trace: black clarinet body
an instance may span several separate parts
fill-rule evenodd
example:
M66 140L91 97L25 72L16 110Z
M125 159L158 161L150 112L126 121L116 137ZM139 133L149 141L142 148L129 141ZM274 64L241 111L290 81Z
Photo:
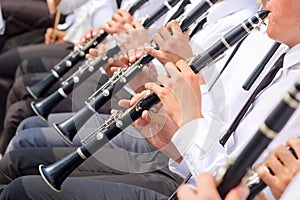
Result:
M111 99L112 95L120 90L141 71L143 67L149 63L154 59L151 55L146 54L126 69L121 69L114 74L107 83L100 88L101 93L100 93L88 102L85 107L84 107L71 118L67 119L60 123L57 123L53 125L60 135L67 135L72 137L65 141L71 142L77 132L84 124L94 113L92 113L96 111L108 101ZM192 20L192 17L198 17L203 15L210 6L207 1L203 1L194 9L190 13L184 20L181 24L181 27L184 27L184 30L187 30L189 26L195 23L196 19ZM84 122L80 121L84 119ZM67 137L62 137L65 139ZM216 0L213 1L216 2Z
M281 44L279 42L275 42L270 49L263 59L257 66L250 75L243 85L243 87L245 90L249 90L255 81L261 73L266 65L272 57L277 50Z
M86 143L81 146L77 148L77 150L69 155L63 159L52 164L46 167L42 165L39 166L39 171L43 178L52 189L56 191L61 191L61 185L63 182L72 172L75 169L88 158L100 148L120 133L123 129L127 127L140 117L143 111L151 108L151 106L159 102L159 98L155 95L151 97L138 102L136 105L129 109L122 115L120 120L118 120L106 129L97 131L94 133L94 137L90 138Z
M160 18L170 10L170 8L174 7L180 0L166 0L162 6L155 11L150 16L146 16L142 23L144 27L149 27L153 24Z
M101 58L97 58L96 61L89 63L84 63L83 66L80 66L79 69L64 82L65 84L45 99L39 102L31 102L31 106L35 113L39 116L45 121L53 108L61 101L65 98L76 88L88 78L99 68L106 64L109 58L117 57L118 53L121 51L120 46L116 45L106 52L106 54ZM143 22L143 26L147 28L149 27L169 10L169 6L173 7L181 0L168 0L159 8L150 15L145 18ZM96 43L93 38L89 43L94 44ZM81 73L82 69L89 69L82 72ZM85 65L89 65L89 67L85 67ZM77 80L76 85L74 80ZM97 38L99 37L94 37Z
M36 99L36 98L40 97L45 94L56 81L57 81L65 74L76 64L80 61L85 58L86 53L88 53L89 49L95 47L105 39L108 34L102 30L100 30L99 33L83 46L75 46L72 52L71 52L51 70L51 74L45 78L34 85L29 87L27 85L26 89L31 96ZM132 15L143 5L147 2L149 1L147 0L139 0L133 5L132 5L128 12Z
M268 13L267 11L259 11L252 17L247 20L246 20L240 25L234 28L211 47L210 47L208 51L206 51L202 54L198 55L195 59L192 60L191 67L196 73L208 66L202 66L201 68L195 67L193 66L200 66L202 62L210 64L212 63L210 62L216 59L221 55L222 55L224 51L232 46L238 41L240 40L248 34L249 34L252 29L253 29L255 25L259 24L267 17Z
M231 189L239 184L241 180L244 176L249 168L250 168L260 155L264 151L268 145L273 139L282 129L288 121L294 112L298 107L300 103L300 97L299 99L300 89L300 78L295 84L293 88L288 92L282 100L270 114L254 136L245 148L234 162L228 169L224 177L223 178L223 182L219 185L218 190L223 199L229 191ZM264 185L256 185L256 189L260 188Z
M60 190L60 187L64 179L72 172L69 168L73 169L79 166L85 160L96 151L100 148L107 142L113 138L126 128L133 122L141 116L143 111L151 109L151 107L159 102L160 100L156 94L152 93L146 95L141 99L132 107L128 109L118 117L114 118L114 120L108 125L103 128L101 128L93 134L91 138L74 152L65 158L50 165L46 167L40 165L40 172L44 179L50 186L56 190ZM197 56L193 66L194 71L196 72L200 71L203 67L208 65L208 63L203 62L199 61L205 57L199 56ZM262 11L252 18L260 17L258 18L264 19L268 15L268 11ZM242 30L239 36L236 32L232 32L235 36L241 39L245 35ZM230 33L225 35L235 41L238 41L238 39L230 37ZM209 51L216 52L215 50L210 48ZM206 58L203 61L208 61ZM254 25L251 29L255 28ZM230 43L232 41L227 41ZM213 45L215 48L217 46Z
M32 102L31 105L32 108L37 115L43 119L46 120L48 116L56 105L62 101L63 99L67 98L70 93L76 88L80 85L92 75L93 75L95 71L107 63L108 59L114 57L120 50L121 49L117 46L108 51L105 56L96 58L95 60L90 61L86 61L84 65L80 66L77 72L72 75L72 76L62 83L63 86L44 99L38 102Z

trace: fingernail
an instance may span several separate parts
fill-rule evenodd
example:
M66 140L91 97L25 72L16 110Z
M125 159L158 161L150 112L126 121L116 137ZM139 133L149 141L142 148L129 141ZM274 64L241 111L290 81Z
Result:
M239 195L241 199L247 199L248 196L250 192L249 188L244 187L239 190Z
M145 84L145 88L148 88L152 86L150 85L154 84L149 82Z

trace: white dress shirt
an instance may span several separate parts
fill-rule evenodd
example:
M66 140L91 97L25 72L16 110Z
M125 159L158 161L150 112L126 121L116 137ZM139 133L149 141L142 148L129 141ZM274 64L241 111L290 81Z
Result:
M288 51L285 57L283 68L279 70L271 84L263 91L259 94L233 135L226 144L224 150L215 138L220 135L218 132L208 131L207 129L213 129L209 123L207 119L201 119L195 120L187 124L176 133L172 140L182 154L185 162L179 165L176 170L179 170L183 167L188 167L191 172L195 175L205 170L211 170L216 175L217 167L226 163L226 157L236 158L252 137L269 114L286 93L300 76L300 62L299 58L300 54L300 44L299 44ZM298 128L299 130L298 123L300 115L299 110L297 110L289 121L279 135L271 144L269 151L273 150L273 147L285 142L290 136L299 136ZM182 145L180 141L184 139L188 132L196 131L197 133L193 140L187 142L191 143ZM269 64L267 68L269 68L273 65ZM267 152L264 157L268 154Z
M104 0L73 0L71 4L69 0L62 0L57 8L63 13L66 14L74 12L74 20L73 24L70 28L66 30L67 34L64 38L64 40L74 43L79 42L81 37L85 34L86 30L90 29L94 29L99 26L104 24L111 19L112 14L117 11L116 1Z
M5 25L2 14L1 3L0 6L0 35L3 35L5 30Z
M188 124L178 131L173 138L173 141L178 148L183 157L188 156L188 160L194 163L192 163L185 163L185 159L178 167L176 163L171 162L170 166L172 170L184 176L190 171L194 173L198 165L193 162L197 161L199 156L205 156L207 152L219 137L221 133L220 130L223 124L223 122L214 106L209 94L208 95L207 89L203 90L206 86L202 86L201 88L203 99L202 108L205 119L199 121L197 120L192 123L200 127L206 126L205 133L201 134L196 134L197 127L192 129L193 125ZM226 34L230 30L252 15L257 9L255 2L251 0L247 1L225 0L227 1L220 2L216 4L208 10L207 22L201 31L200 31L193 37L192 43L198 45L193 45L194 54L198 54L204 50L202 49L207 49L222 36ZM203 72L205 78L208 80L211 73L209 69ZM194 154L189 153L190 144L194 144L197 146L190 151ZM204 142L203 138L206 138L205 149L199 149L199 147L203 148ZM186 131L189 130L190 137L186 138ZM197 154L197 159L192 157ZM180 135L185 132L184 136ZM209 125L213 123L213 127ZM210 132L216 133L214 135Z

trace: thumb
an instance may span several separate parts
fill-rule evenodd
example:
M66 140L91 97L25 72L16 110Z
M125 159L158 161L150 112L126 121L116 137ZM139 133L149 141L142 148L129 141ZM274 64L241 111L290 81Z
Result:
M227 195L225 199L226 200L243 200L247 199L248 196L250 192L249 188L245 186L240 185L230 191Z

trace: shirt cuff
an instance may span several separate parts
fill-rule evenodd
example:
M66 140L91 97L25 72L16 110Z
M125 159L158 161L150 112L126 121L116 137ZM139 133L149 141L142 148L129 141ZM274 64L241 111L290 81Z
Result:
M199 129L203 129L207 130L208 125L205 119L204 118L200 118L191 121L187 123L178 130L174 135L172 139L172 141L177 148L180 154L183 155L184 155L187 150L192 146L195 141L196 136L197 138L197 133Z

